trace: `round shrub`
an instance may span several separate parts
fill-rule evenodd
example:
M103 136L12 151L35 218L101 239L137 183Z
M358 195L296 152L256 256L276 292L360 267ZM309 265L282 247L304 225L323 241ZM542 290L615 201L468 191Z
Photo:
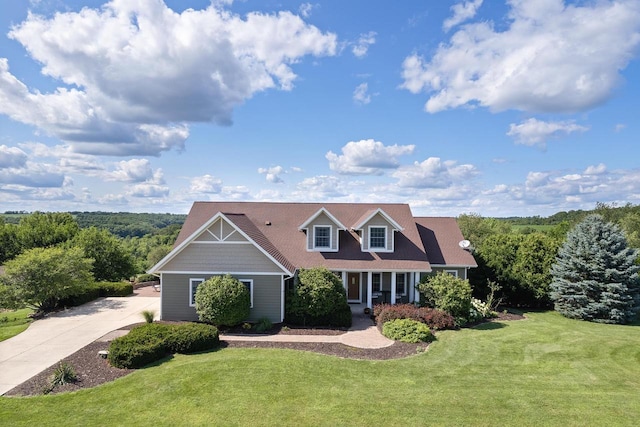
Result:
M468 281L456 277L445 272L440 272L418 285L419 291L423 294L428 305L446 312L453 316L459 324L463 324L467 323L471 308L471 287Z
M434 337L429 328L423 323L410 319L397 319L395 320L391 320L383 324L383 335L390 339L411 343L428 342L433 341Z
M209 350L216 348L219 344L219 334L218 329L214 326L206 324L190 323L173 325L165 343L169 352L174 353L186 354Z
M229 275L213 277L199 285L196 292L195 301L195 307L201 321L219 326L234 326L240 323L248 317L250 312L250 293L246 286L238 280Z
M289 323L310 326L320 325L325 326L344 326L349 327L351 323L351 312L347 302L346 293L341 279L324 267L308 269L301 269L298 274L294 290L289 293L286 303L286 318Z

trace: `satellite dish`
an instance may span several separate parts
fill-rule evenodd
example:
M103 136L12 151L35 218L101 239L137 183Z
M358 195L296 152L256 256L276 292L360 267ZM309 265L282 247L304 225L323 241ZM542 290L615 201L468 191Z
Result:
M468 240L463 240L459 242L459 246L463 249L467 249L471 246L471 242Z

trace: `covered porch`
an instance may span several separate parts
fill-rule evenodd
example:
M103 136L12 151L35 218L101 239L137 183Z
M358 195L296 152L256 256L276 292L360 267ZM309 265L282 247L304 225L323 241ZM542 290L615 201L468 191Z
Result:
M349 304L359 304L364 306L370 308L377 304L386 303L390 304L405 303L412 303L419 300L419 295L416 285L420 282L422 273L417 271L342 271L336 273L343 281Z

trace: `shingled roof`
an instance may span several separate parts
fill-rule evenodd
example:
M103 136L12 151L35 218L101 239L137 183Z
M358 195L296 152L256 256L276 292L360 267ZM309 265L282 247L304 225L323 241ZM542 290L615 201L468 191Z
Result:
M321 265L333 270L356 270L383 271L406 270L431 271L430 260L408 204L325 203L283 203L261 202L195 202L181 230L174 247L178 246L189 238L217 213L223 214L275 259L287 268L308 268ZM395 251L387 253L362 252L357 232L350 228L358 225L362 218L379 208L404 229L395 233ZM315 252L306 251L306 234L298 228L323 207L349 230L339 231L339 252Z
M463 237L455 218L449 217L415 217L415 222L431 264L440 266L444 265L460 267L477 267L477 263L470 252L461 248L459 244Z

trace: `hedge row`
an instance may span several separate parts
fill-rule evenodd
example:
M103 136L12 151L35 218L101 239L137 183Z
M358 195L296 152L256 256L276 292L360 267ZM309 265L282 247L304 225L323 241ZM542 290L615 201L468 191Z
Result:
M168 324L150 323L133 328L127 335L115 339L110 343L108 361L115 367L128 369L139 368L156 361L170 354L176 353L185 354L214 349L219 345L219 334L217 328L211 325L195 323L175 324Z
M131 295L133 292L133 287L131 283L127 282L97 282L86 285L80 292L62 299L58 303L58 307L72 307L81 305L94 300L100 297L121 297Z
M382 330L384 324L389 321L399 319L409 319L426 324L430 329L434 330L455 329L456 325L453 317L444 311L427 307L417 307L412 304L397 304L393 305L387 304L374 305L373 313L375 317L377 326Z

